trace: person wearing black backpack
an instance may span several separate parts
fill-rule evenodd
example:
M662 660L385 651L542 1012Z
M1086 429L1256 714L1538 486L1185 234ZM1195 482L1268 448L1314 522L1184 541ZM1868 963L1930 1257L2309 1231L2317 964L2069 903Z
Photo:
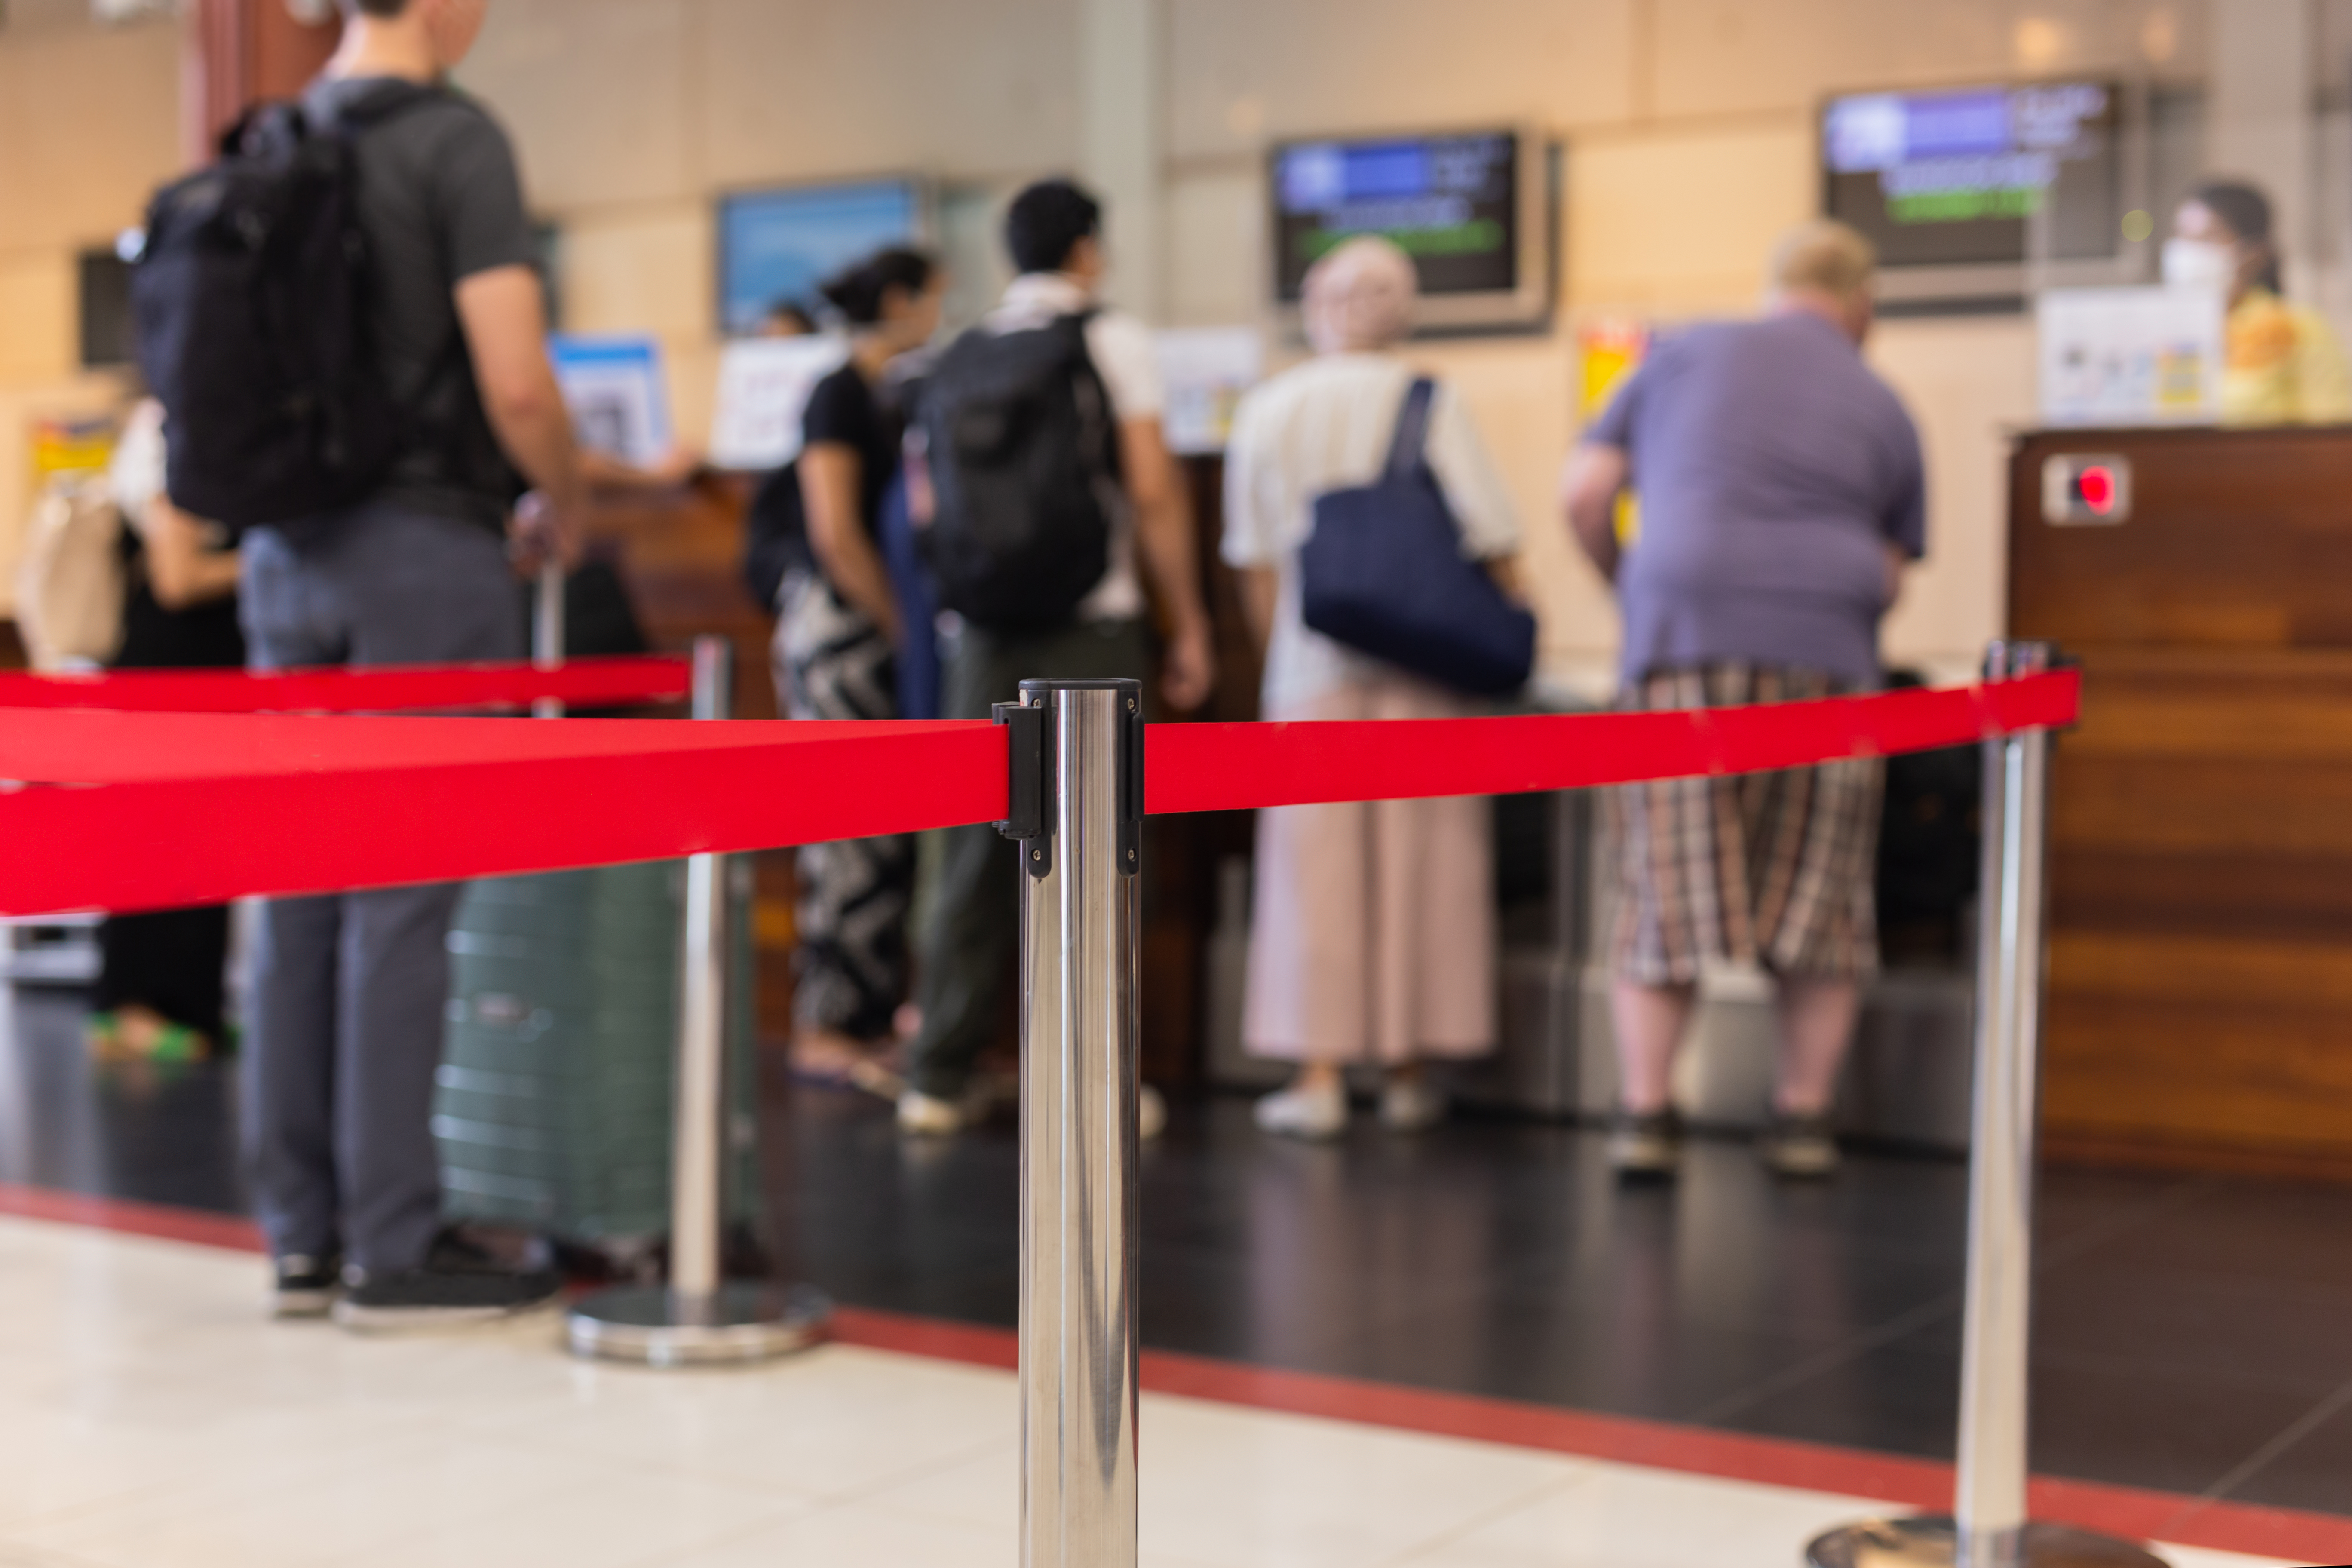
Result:
M249 143L205 174L266 218L292 210L341 237L310 269L342 270L354 320L300 323L295 348L313 347L331 326L351 353L305 361L300 410L377 409L357 436L331 416L306 426L250 425L304 484L265 494L213 415L251 386L192 396L203 363L174 351L212 332L245 343L283 315L244 323L207 283L206 255L175 228L204 210L164 191L150 216L152 274L134 286L167 414L172 493L208 478L227 488L208 515L243 525L243 615L254 668L517 658L528 650L514 575L551 551L564 554L584 489L569 421L549 360L536 247L509 140L486 111L444 82L480 30L488 0L345 0L342 46L298 107L264 111ZM259 1217L273 1256L280 1315L332 1314L354 1329L394 1328L498 1317L551 1300L558 1282L551 1273L506 1269L445 1222L430 1117L447 989L446 939L460 888L445 884L269 900L257 932L246 1124ZM262 286L289 299L305 280L276 271L264 242ZM310 186L269 183L278 169L311 170ZM537 494L515 523L526 481ZM287 360L256 351L248 365Z
M1207 699L1215 670L1194 552L1190 500L1161 429L1163 394L1152 338L1139 321L1100 307L1095 292L1105 270L1100 204L1072 182L1054 178L1025 188L1009 207L1004 237L1018 273L997 310L946 350L926 380L915 438L924 452L920 476L932 505L923 541L950 630L943 638L942 718L987 719L992 703L1015 700L1022 679L1145 679L1150 660L1142 577L1148 575L1169 621L1161 694L1172 708L1188 710ZM943 830L924 848L928 916L917 936L919 1027L908 1054L908 1085L898 1106L900 1129L918 1135L955 1132L977 1115L973 1067L992 1035L1016 947L1014 846L986 826ZM1146 1137L1156 1132L1165 1112L1147 1089L1141 1118Z

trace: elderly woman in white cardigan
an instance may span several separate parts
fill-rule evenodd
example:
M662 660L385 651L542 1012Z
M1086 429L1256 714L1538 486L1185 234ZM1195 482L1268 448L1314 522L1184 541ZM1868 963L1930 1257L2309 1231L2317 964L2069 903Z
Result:
M1299 1064L1291 1086L1259 1101L1256 1120L1265 1131L1311 1139L1338 1136L1349 1116L1343 1070L1354 1064L1383 1069L1381 1121L1392 1131L1419 1131L1443 1117L1444 1100L1422 1072L1424 1061L1486 1055L1496 1043L1496 940L1489 804L1481 798L1286 806L1260 812L1243 1041L1251 1053ZM1415 371L1391 352L1411 330L1417 286L1411 259L1389 241L1364 237L1343 244L1317 265L1305 282L1305 315L1316 357L1254 389L1236 409L1227 458L1224 559L1242 571L1253 629L1265 653L1262 716L1280 721L1435 718L1466 710L1455 694L1307 629L1301 619L1298 557L1319 495L1372 482L1381 470ZM1509 587L1519 534L1507 493L1462 402L1441 384L1434 392L1424 450L1473 558L1483 559Z

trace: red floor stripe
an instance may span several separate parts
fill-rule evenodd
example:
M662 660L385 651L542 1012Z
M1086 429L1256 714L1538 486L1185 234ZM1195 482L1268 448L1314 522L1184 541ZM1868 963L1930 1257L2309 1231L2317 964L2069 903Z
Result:
M1871 1498L1928 1512L1949 1510L1955 1475L1948 1464L1893 1455L1223 1362L1166 1352L1145 1351L1140 1373L1145 1390L1251 1407L1513 1446L1734 1480ZM2321 1563L2352 1563L2352 1519L2306 1511L2200 1500L2158 1491L2042 1477L2031 1483L2033 1517L2122 1536ZM1012 1331L959 1325L864 1309L840 1308L834 1336L844 1342L998 1367L1014 1366L1017 1344Z
M209 1212L94 1196L0 1182L0 1215L31 1218L257 1254L264 1248L257 1230L249 1220Z
M1912 1458L1239 1363L1149 1350L1142 1356L1142 1385L1149 1391L1244 1406L1548 1451L1727 1479L1870 1498L1927 1511L1948 1509L1954 1482L1951 1466ZM2031 1483L2034 1517L2123 1536L2322 1563L2352 1563L2352 1519L2042 1476ZM258 1234L246 1219L0 1183L0 1214L248 1252L260 1250ZM1017 1364L1017 1338L1008 1330L845 1306L835 1310L831 1337L844 1343L1008 1371Z

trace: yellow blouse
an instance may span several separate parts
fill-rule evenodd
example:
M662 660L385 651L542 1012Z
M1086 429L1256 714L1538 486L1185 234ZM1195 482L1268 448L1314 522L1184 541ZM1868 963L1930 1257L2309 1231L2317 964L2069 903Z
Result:
M2222 422L2234 425L2321 423L2352 420L2352 383L2342 349L2327 322L2313 310L2286 301L2266 289L2249 289L2229 313L2226 329L2226 359L2221 389Z

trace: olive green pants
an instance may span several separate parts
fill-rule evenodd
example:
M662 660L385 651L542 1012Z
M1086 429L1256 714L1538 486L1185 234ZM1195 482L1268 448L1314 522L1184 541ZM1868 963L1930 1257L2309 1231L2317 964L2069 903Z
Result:
M986 824L927 833L919 852L916 990L923 1022L910 1051L908 1074L914 1089L949 1100L961 1095L993 1034L1005 986L1017 961L1019 932L1017 847ZM942 718L988 719L993 703L1015 701L1023 679L1146 679L1150 656L1145 628L1139 620L1084 624L1038 635L999 635L964 626L943 647Z

